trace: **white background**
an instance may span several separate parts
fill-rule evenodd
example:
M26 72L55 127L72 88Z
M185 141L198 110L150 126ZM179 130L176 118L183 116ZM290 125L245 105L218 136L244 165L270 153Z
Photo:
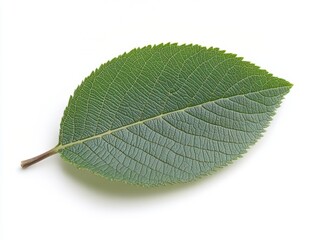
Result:
M318 35L319 11L315 1L304 0L300 1L153 1L95 0L85 1L1 0L1 78L0 95L1 113L0 234L0 240L15 239L178 239L319 239L319 154L318 106L319 84L318 73L319 39ZM288 80L294 84L263 138L241 159L219 172L194 183L161 188L147 189L106 181L85 172L79 171L65 163L56 155L26 170L19 169L20 160L31 157L51 148L57 143L60 120L69 97L77 85L94 69L104 62L132 48L161 42L196 43L205 46L214 46L237 54L278 76Z

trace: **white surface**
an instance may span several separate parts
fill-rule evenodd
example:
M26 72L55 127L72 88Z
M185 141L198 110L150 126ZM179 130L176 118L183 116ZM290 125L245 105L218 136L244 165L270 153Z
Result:
M318 32L318 8L315 1L156 1L79 1L1 0L1 87L1 111L0 240L21 239L27 240L50 239L243 239L319 239L319 217L318 96L319 87L318 70L319 43ZM65 163L56 155L26 170L19 169L20 161L49 149L57 143L60 120L70 95L78 84L94 69L104 62L132 48L162 42L195 43L207 46L214 46L237 54L294 84L265 135L244 157L216 174L195 183L156 189L145 189L109 182L73 168Z

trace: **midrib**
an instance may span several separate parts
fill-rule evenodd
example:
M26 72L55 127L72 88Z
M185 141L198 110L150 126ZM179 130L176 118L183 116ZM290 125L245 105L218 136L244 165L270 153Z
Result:
M183 112L189 109L198 107L208 103L213 103L222 100L229 99L229 98L242 96L255 93L281 88L290 88L290 86L283 86L279 87L276 87L272 88L264 89L257 91L241 94L230 96L226 98L220 98L202 103L177 110L158 115L150 118L145 119L141 121L135 122L112 130L109 130L100 134L89 137L69 143L68 143L64 145L60 144L61 145L56 146L55 150L58 151L62 150L68 147L83 143L87 141L99 138L103 138L102 137L125 129L131 127L150 121L157 119L159 119L174 113Z

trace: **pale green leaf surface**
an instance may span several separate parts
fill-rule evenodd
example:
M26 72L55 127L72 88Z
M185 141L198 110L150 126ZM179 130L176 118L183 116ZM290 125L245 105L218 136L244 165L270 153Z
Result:
M85 168L110 179L143 185L155 185L180 182L187 182L209 173L216 168L224 166L241 156L252 145L256 142L269 123L284 96L292 86L289 82L276 77L250 63L246 62L232 54L227 54L217 49L191 45L166 44L135 49L103 65L95 71L77 88L66 109L61 124L58 150L64 159L81 168Z

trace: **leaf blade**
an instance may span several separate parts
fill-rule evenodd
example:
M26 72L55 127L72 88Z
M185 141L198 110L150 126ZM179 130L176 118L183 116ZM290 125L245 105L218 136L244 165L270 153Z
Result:
M186 182L208 173L217 167L223 166L242 155L250 145L256 142L266 127L284 95L289 91L291 84L268 73L232 54L227 54L217 49L207 49L199 46L167 44L133 50L103 65L89 76L76 91L65 112L61 125L59 152L63 158L91 171L109 178L144 185L156 185L165 183Z

